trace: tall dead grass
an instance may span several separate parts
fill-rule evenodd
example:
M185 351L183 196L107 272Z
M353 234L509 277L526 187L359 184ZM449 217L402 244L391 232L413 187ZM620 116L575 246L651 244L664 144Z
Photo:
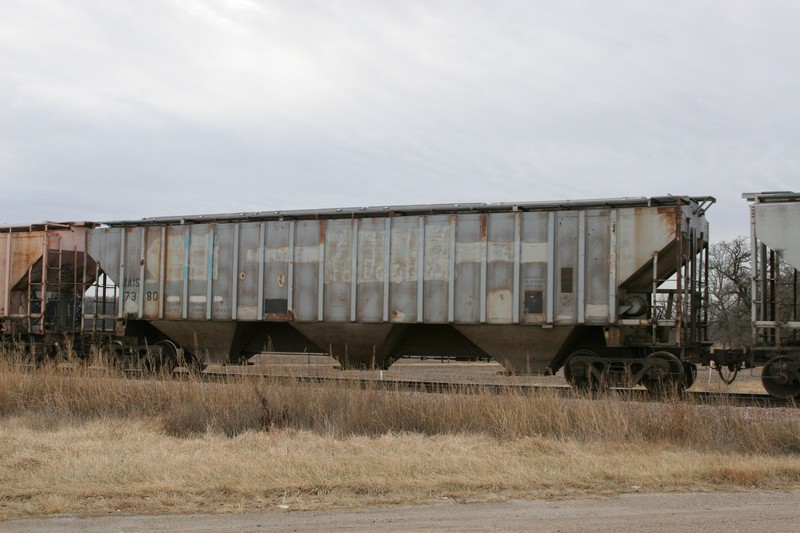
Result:
M800 481L800 458L714 452L682 452L651 446L585 444L529 438L500 442L486 435L450 435L392 434L335 438L308 431L247 432L232 438L210 435L183 438L169 437L152 421L95 421L51 431L30 430L23 420L12 418L0 423L0 519L61 513L84 515L125 513L137 514L234 512L250 510L306 509L448 499L466 501L540 497L548 498L636 491L778 489L795 489Z
M402 433L429 435L485 435L502 442L531 437L578 443L652 444L694 450L770 454L800 453L800 418L792 412L739 408L720 401L707 405L675 400L664 403L633 402L620 393L597 399L582 397L567 398L548 391L529 393L510 387L497 394L478 389L457 393L446 390L436 395L350 381L316 383L236 376L226 378L224 382L208 382L195 376L131 379L109 366L66 364L30 367L11 357L0 360L0 417L26 418L29 426L56 429L70 424L101 420L143 419L156 420L167 436L188 437L205 434L235 436L249 431L300 430L337 438Z

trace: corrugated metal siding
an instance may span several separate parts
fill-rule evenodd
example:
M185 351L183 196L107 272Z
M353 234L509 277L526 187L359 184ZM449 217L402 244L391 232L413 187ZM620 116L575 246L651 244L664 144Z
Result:
M553 247L549 242L549 220L555 214L543 212L523 214L521 233L521 251L520 258L521 280L521 303L522 309L521 322L528 324L542 324L547 320L546 313L549 297L547 289L548 283L548 264Z
M502 324L513 322L514 313L514 265L517 252L515 245L515 236L517 216L513 213L505 213L491 216L488 220L486 251L486 304L485 321L489 323Z
M262 223L244 223L240 225L239 236L238 275L234 276L237 298L236 315L238 320L258 320L258 294L259 272L262 264L264 251L261 246L262 238Z
M449 319L450 305L450 284L448 280L452 279L451 267L454 263L450 260L455 251L455 241L451 237L451 232L455 224L455 218L447 215L435 215L424 218L424 256L423 285L423 322L428 323L447 323Z
M389 289L389 300L390 304L389 321L401 323L414 323L418 321L419 275L421 234L420 227L421 218L413 217L392 219L390 246Z
M119 316L152 320L291 320L298 321L493 324L603 324L614 320L617 284L639 270L675 238L675 217L665 215L664 208L637 208L520 212L445 214L349 219L242 222L91 229L90 253L122 288Z
M585 248L586 252L585 273L585 301L584 310L585 324L603 324L608 322L609 316L608 288L610 269L609 265L610 243L609 210L603 211L589 211L586 216L586 227Z

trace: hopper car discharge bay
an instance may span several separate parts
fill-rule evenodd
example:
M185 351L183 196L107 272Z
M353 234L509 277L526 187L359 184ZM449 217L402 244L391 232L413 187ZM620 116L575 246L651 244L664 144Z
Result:
M714 197L674 196L547 202L399 206L150 218L135 221L48 223L0 228L0 314L3 342L9 347L23 345L25 354L40 360L69 347L83 355L98 347L131 368L170 369L185 363L236 363L263 351L328 353L346 368L386 368L402 356L492 357L514 373L562 373L573 386L583 388L642 385L654 392L690 387L700 364L731 370L763 364L764 385L768 393L784 398L800 395L796 270L794 274L794 303L782 303L782 269L800 262L797 228L800 221L800 193L752 193L744 196L750 202L753 255L753 346L734 350L713 350L707 335L708 314L709 226L705 214Z

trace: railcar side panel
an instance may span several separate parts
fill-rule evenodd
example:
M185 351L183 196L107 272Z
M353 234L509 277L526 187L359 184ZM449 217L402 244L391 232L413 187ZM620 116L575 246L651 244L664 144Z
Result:
M424 217L423 276L423 322L433 324L444 324L451 321L450 315L452 306L452 292L449 280L452 279L451 268L454 264L455 245L453 229L455 225L455 215L432 215Z
M514 213L499 213L489 215L488 221L486 250L486 311L485 322L493 324L506 324L515 322L515 309L519 304L515 296L518 291L518 280L515 280L515 262L518 257L518 246L519 236L516 232L519 215ZM519 317L519 309L516 309L516 317Z
M291 310L293 306L290 301L293 279L291 274L293 259L294 223L287 221L267 221L265 268L265 296L264 311L266 319L279 321L291 319Z
M611 257L610 249L611 213L608 209L601 211L588 211L586 216L585 247L579 246L579 254L581 249L585 249L585 258L582 274L585 278L584 287L585 294L583 308L579 305L578 312L583 311L583 321L578 319L578 323L596 324L601 325L609 322L609 294L608 287L610 272L609 258Z
M237 297L236 316L237 320L251 321L259 319L258 293L259 295L258 285L264 251L263 246L263 223L248 222L240 224L238 250L239 248L237 283Z
M421 236L420 229L425 220L418 217L400 217L392 220L390 250L389 289L388 297L390 304L389 321L395 323L416 323L418 319L418 303L420 295L420 280L419 273Z
M522 292L522 322L526 324L543 324L549 320L546 312L550 304L548 278L549 271L548 266L553 246L550 242L549 231L551 227L550 219L554 219L555 213L543 212L523 213L521 234L522 238L520 261Z

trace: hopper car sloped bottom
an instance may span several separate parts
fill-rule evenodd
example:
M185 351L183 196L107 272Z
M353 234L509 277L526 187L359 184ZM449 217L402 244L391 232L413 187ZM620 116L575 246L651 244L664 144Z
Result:
M634 376L639 383L690 379L694 364L707 360L708 346L705 336L708 227L704 214L713 197L666 197L540 203L440 205L213 215L114 222L88 230L86 249L120 290L115 311L118 331L134 345L171 342L206 362L228 362L262 350L328 352L346 367L386 367L403 355L446 355L464 357L493 357L513 372L553 372L566 365L565 373L575 384Z

